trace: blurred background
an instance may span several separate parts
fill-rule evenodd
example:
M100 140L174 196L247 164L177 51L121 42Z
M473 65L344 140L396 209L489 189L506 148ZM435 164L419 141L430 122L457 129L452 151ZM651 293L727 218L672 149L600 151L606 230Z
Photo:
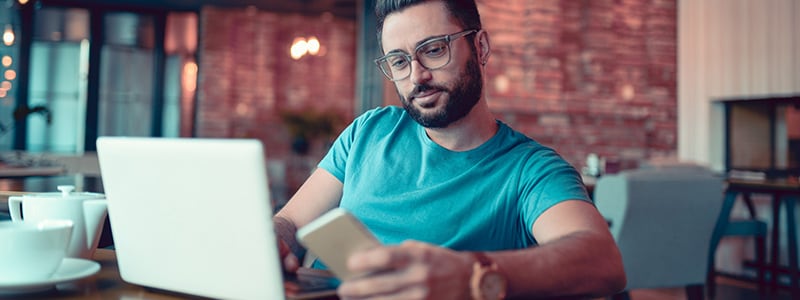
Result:
M338 133L356 116L377 105L399 105L393 86L383 78L371 60L381 55L374 37L374 0L166 0L3 0L0 4L0 29L3 33L0 93L0 151L78 156L92 155L96 137L108 135L182 137L253 138L263 141L281 199L292 193L316 164ZM614 0L572 1L478 1L485 29L490 32L493 52L487 67L486 96L498 118L540 142L556 149L579 170L586 165L586 157L600 157L610 172L633 168L647 160L666 159L693 161L723 172L731 169L797 172L800 134L798 106L800 91L800 4L791 0L750 1Z

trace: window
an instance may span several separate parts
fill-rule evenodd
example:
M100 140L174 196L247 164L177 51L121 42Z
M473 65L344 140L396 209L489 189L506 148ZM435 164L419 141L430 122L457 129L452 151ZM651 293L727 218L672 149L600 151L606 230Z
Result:
M0 137L0 150L21 149L36 152L80 153L94 150L94 141L99 136L191 136L192 132L197 66L194 59L197 43L197 12L172 12L114 7L74 7L48 6L45 1L42 8L34 10L31 24L32 40L29 47L22 45L18 51L30 53L30 69L27 88L28 95L14 100L18 103L0 106L0 113L11 113L14 106L45 107L49 115L25 117L24 139L17 138L12 142L9 137Z

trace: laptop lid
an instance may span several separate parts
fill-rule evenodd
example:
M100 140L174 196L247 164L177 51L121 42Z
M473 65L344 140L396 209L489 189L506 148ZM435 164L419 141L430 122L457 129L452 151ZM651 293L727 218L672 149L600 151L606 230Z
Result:
M258 140L102 137L97 140L97 150L121 278L127 282L159 289L214 298L239 299L284 299L282 273L272 221L273 210L268 187L264 150Z

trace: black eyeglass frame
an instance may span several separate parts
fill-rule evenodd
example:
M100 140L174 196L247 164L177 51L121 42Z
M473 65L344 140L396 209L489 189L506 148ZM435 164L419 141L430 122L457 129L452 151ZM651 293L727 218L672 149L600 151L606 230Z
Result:
M438 37L432 38L422 43L415 47L413 55L400 51L391 52L374 60L374 62L386 77L391 81L398 81L406 79L411 75L410 62L416 59L421 66L428 70L434 70L442 68L448 65L452 58L452 54L450 50L452 41L462 37L479 32L479 29L469 29L463 31ZM439 41L445 41L447 46L447 53L448 57L447 61L440 66L431 68L422 63L423 62L416 58L418 55L418 51L431 44ZM384 68L384 63L388 63L388 59L392 57L396 57L398 56L406 57L404 58L409 62L407 75L397 78L392 78L391 71Z

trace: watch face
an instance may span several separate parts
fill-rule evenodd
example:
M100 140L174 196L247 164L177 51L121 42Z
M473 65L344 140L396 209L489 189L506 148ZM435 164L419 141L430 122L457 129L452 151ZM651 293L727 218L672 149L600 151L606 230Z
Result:
M497 300L505 298L506 282L504 278L500 274L493 272L487 272L482 278L480 284L481 293L484 300Z

